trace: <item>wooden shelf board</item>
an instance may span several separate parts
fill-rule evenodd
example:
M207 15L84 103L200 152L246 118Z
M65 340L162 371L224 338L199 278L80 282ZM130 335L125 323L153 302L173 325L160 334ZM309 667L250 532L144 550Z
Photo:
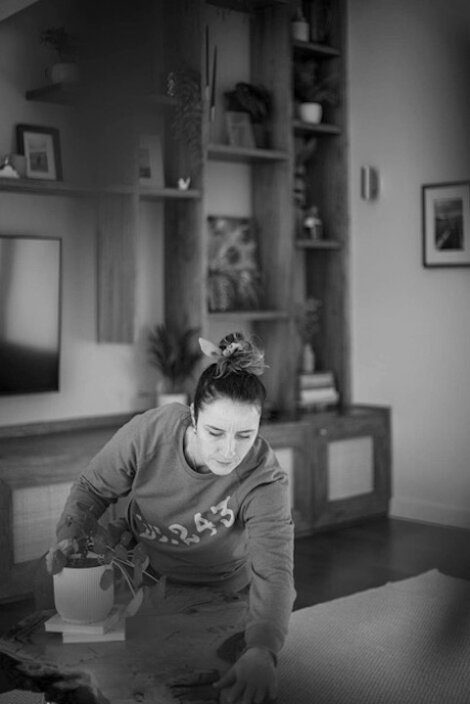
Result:
M295 247L302 249L332 250L336 250L341 248L341 243L335 240L329 240L325 239L321 240L298 239L295 243Z
M25 98L31 101L36 101L62 105L72 105L80 95L84 88L79 84L56 83L58 84L50 84L26 91ZM174 107L177 103L177 98L161 94L153 93L145 93L141 95L135 95L130 98L134 102L139 101L148 104L157 105L163 107ZM109 101L105 101L107 105Z
M221 144L210 144L207 148L207 155L209 159L216 160L234 162L243 162L248 163L252 162L273 161L282 161L287 159L287 153L283 151L277 150L253 148L254 149Z
M220 320L228 320L233 319L249 321L256 321L283 320L288 318L288 314L286 311L272 310L242 310L238 311L216 312L209 312L208 315L211 320L215 321Z
M188 200L189 199L197 199L201 197L201 191L194 189L183 190L176 188L154 188L146 186L138 186L139 199L147 201L151 200L174 199Z
M252 9L275 6L278 5L285 5L289 4L290 0L206 0L207 4L215 6L244 12L248 12Z
M293 40L293 48L296 53L327 58L336 58L340 56L340 51L333 47L326 45L317 43L301 41L302 40Z
M63 195L75 197L87 197L96 193L96 188L85 186L81 186L60 181L53 181L33 179L20 179L0 178L0 191L27 194L50 195Z
M85 197L96 196L100 194L131 195L137 194L141 200L184 199L196 199L201 197L200 191L193 189L185 191L175 188L156 188L123 184L108 185L100 188L92 186L82 186L65 182L28 179L0 178L0 192L10 192L22 194L53 195L62 195L72 197Z
M308 133L314 133L328 135L338 135L342 132L338 126L324 123L320 123L316 124L304 122L300 120L294 120L293 125L294 131L299 133L303 132Z

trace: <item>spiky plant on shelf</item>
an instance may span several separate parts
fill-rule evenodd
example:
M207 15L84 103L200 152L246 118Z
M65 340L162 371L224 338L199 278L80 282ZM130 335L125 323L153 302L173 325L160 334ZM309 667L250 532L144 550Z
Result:
M156 368L158 372L161 392L172 394L186 393L186 386L202 356L196 338L199 332L198 328L190 328L180 329L176 326L159 324L150 329L148 336L148 352L150 364Z

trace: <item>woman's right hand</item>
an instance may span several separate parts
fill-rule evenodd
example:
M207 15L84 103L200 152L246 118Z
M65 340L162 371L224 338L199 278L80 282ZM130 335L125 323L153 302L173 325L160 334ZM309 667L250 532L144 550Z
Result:
M67 538L60 541L49 549L45 557L47 570L51 574L56 574L62 570L66 563L68 557L75 552L75 541L71 538Z

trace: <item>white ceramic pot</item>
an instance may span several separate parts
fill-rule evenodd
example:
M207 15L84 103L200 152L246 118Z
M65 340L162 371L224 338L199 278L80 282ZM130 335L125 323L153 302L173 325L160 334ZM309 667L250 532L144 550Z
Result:
M83 624L96 622L105 619L113 607L114 601L114 586L113 582L106 590L101 588L100 581L105 571L114 569L108 564L89 567L64 567L61 572L53 576L54 598L55 608L63 620L67 622Z
M301 103L299 106L299 115L302 121L309 123L316 124L320 123L322 118L322 106L320 103L310 102L308 103Z
M46 69L46 76L50 82L54 84L61 83L74 83L79 81L79 71L77 63L67 62L63 62L61 63L57 63L51 66Z
M171 403L177 402L182 404L187 405L188 401L188 397L186 393L161 393L157 392L157 406L159 407Z

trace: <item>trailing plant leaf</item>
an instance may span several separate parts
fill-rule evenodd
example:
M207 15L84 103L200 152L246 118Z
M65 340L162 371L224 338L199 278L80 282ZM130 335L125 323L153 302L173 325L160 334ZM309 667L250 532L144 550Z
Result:
M124 614L127 618L136 615L142 604L144 596L144 591L142 587L135 592L133 597L126 607Z
M100 579L100 588L105 591L111 587L113 585L114 581L114 574L112 569L108 569L103 572L103 573Z

